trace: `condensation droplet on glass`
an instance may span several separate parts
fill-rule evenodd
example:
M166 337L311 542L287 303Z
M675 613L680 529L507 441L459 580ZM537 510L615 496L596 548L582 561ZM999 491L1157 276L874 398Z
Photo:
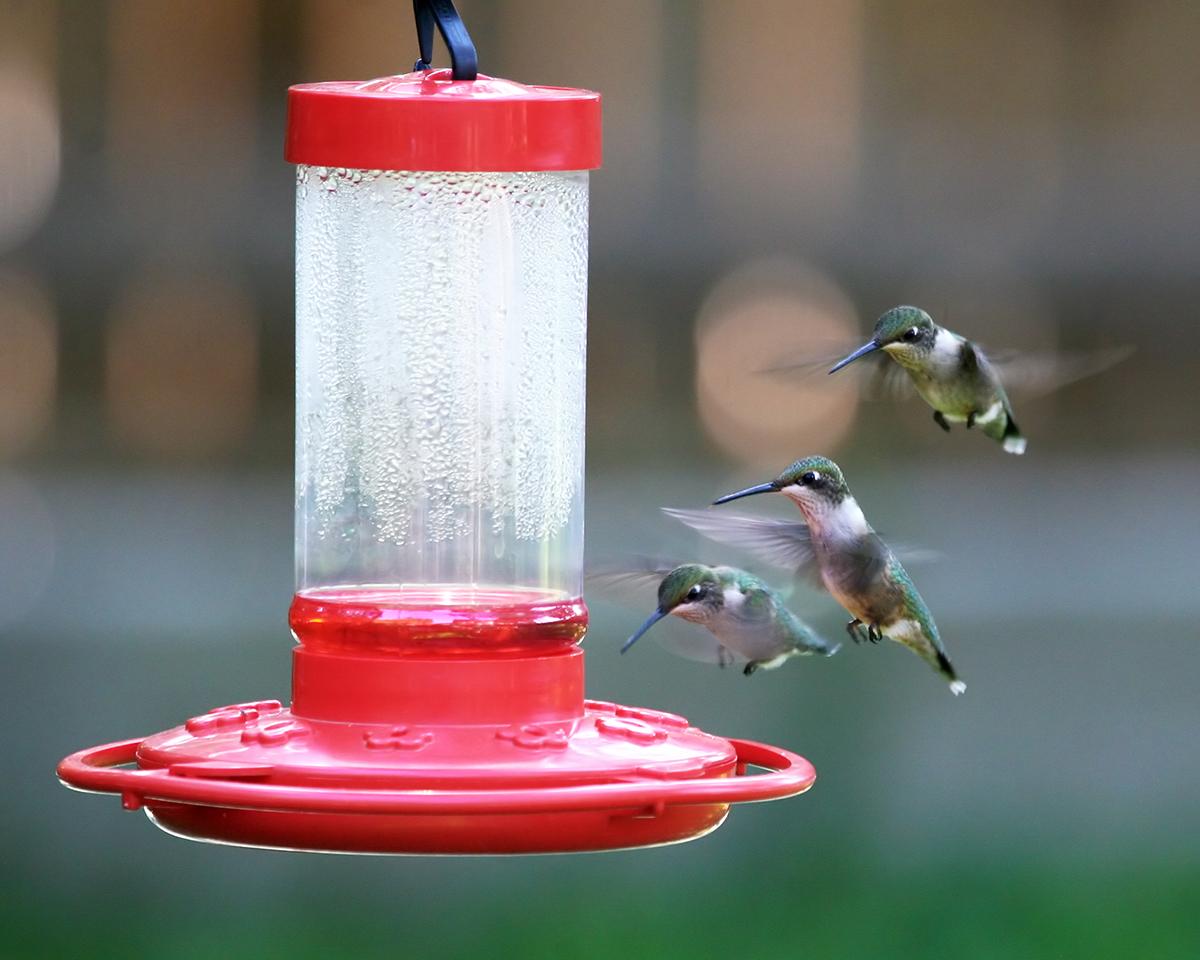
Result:
M307 576L325 582L389 582L397 569L422 582L464 580L577 589L578 584L544 584L545 570L579 570L582 549L583 365L586 318L587 180L584 173L430 174L299 167L297 171L297 526ZM358 549L324 551L322 543L351 543ZM307 190L316 178L324 189Z

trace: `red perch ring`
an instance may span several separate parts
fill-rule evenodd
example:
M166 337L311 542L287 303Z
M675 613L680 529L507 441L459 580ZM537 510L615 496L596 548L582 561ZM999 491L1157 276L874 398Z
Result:
M816 777L809 762L787 750L705 734L674 714L583 699L583 650L561 655L512 659L407 659L310 652L299 646L294 652L293 707L269 700L221 707L155 736L85 749L62 760L57 775L70 788L121 795L126 809L143 809L160 828L183 837L258 847L332 852L498 854L602 850L678 842L703 836L721 824L733 803L783 798L807 791ZM751 765L770 772L748 776Z

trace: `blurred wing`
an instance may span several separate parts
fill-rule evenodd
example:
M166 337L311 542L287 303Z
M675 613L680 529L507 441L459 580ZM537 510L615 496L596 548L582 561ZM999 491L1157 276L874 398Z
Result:
M813 375L824 375L840 360L862 344L849 341L822 340L814 342L802 353L773 358L768 364L755 372L792 378ZM862 362L873 358L867 357Z
M663 512L716 542L743 550L772 566L791 571L820 585L819 571L813 549L809 527L803 521L784 521L709 510L689 510L663 507Z
M1020 353L1012 351L986 354L987 360L995 369L1004 388L1009 394L1029 398L1043 396L1071 383L1105 371L1129 357L1135 350L1131 345L1086 351Z
M860 391L863 399L874 401L893 401L909 399L917 395L911 378L905 369L893 361L882 351L875 355L863 359L871 362L860 376Z
M713 540L747 552L769 565L791 571L819 588L824 589L807 524L801 521L787 521L706 510L688 510L663 507L664 512ZM920 565L940 560L941 554L935 551L907 544L896 543L891 546L891 552L906 564ZM864 576L878 564L880 551L888 551L876 532L863 543L862 556Z
M906 565L918 566L938 562L943 558L943 554L939 551L905 543L891 543L890 547L895 556Z
M630 593L648 592L654 595L664 577L679 564L663 558L636 555L626 563L599 566L588 570L586 580L588 585L619 598L626 598Z
M688 660L725 667L739 666L748 662L746 658L724 646L706 629L701 626L668 618L654 628L658 633L652 634L659 645L673 654Z
M915 394L911 380L904 370L881 350L866 356L838 372L835 376L855 379L863 399L888 401L908 398ZM830 368L862 343L848 341L826 350L821 346L811 353L792 357L770 365L758 371L762 374L791 379L828 375Z

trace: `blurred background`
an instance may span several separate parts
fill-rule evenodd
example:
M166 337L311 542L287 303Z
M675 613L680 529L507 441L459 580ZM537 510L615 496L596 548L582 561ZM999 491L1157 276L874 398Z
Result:
M960 700L900 647L849 648L832 661L801 661L751 679L676 659L652 643L615 656L650 601L592 598L588 693L682 712L707 730L787 745L814 761L821 779L806 797L736 810L721 831L694 844L641 852L503 860L348 858L224 849L167 838L111 799L71 795L53 780L54 763L79 747L156 731L218 704L287 694L291 579L293 174L281 158L287 84L405 72L417 55L407 0L0 0L0 629L6 883L0 903L0 955L163 957L471 955L649 956L1190 957L1200 955L1200 770L1196 750L1200 410L1194 308L1200 288L1200 6L1182 2L783 0L461 0L485 72L522 81L591 87L605 94L606 165L592 177L588 488L589 556L606 559L637 551L712 556L655 512L768 478L800 454L834 455L878 528L944 555L914 573L970 690ZM877 314L910 301L985 344L1034 350L1134 343L1138 352L1117 369L1016 409L1030 453L1011 458L976 434L941 434L922 404L859 403L852 381L761 376L764 362L822 339L862 339ZM796 598L814 624L836 634L845 618L827 597Z

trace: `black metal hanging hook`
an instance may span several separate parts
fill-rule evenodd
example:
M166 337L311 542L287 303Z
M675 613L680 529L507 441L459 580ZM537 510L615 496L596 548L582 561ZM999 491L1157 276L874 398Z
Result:
M433 49L433 32L436 25L450 54L453 79L474 81L477 76L477 56L474 44L452 0L413 0L420 57L414 65L414 71L423 71L431 69Z

